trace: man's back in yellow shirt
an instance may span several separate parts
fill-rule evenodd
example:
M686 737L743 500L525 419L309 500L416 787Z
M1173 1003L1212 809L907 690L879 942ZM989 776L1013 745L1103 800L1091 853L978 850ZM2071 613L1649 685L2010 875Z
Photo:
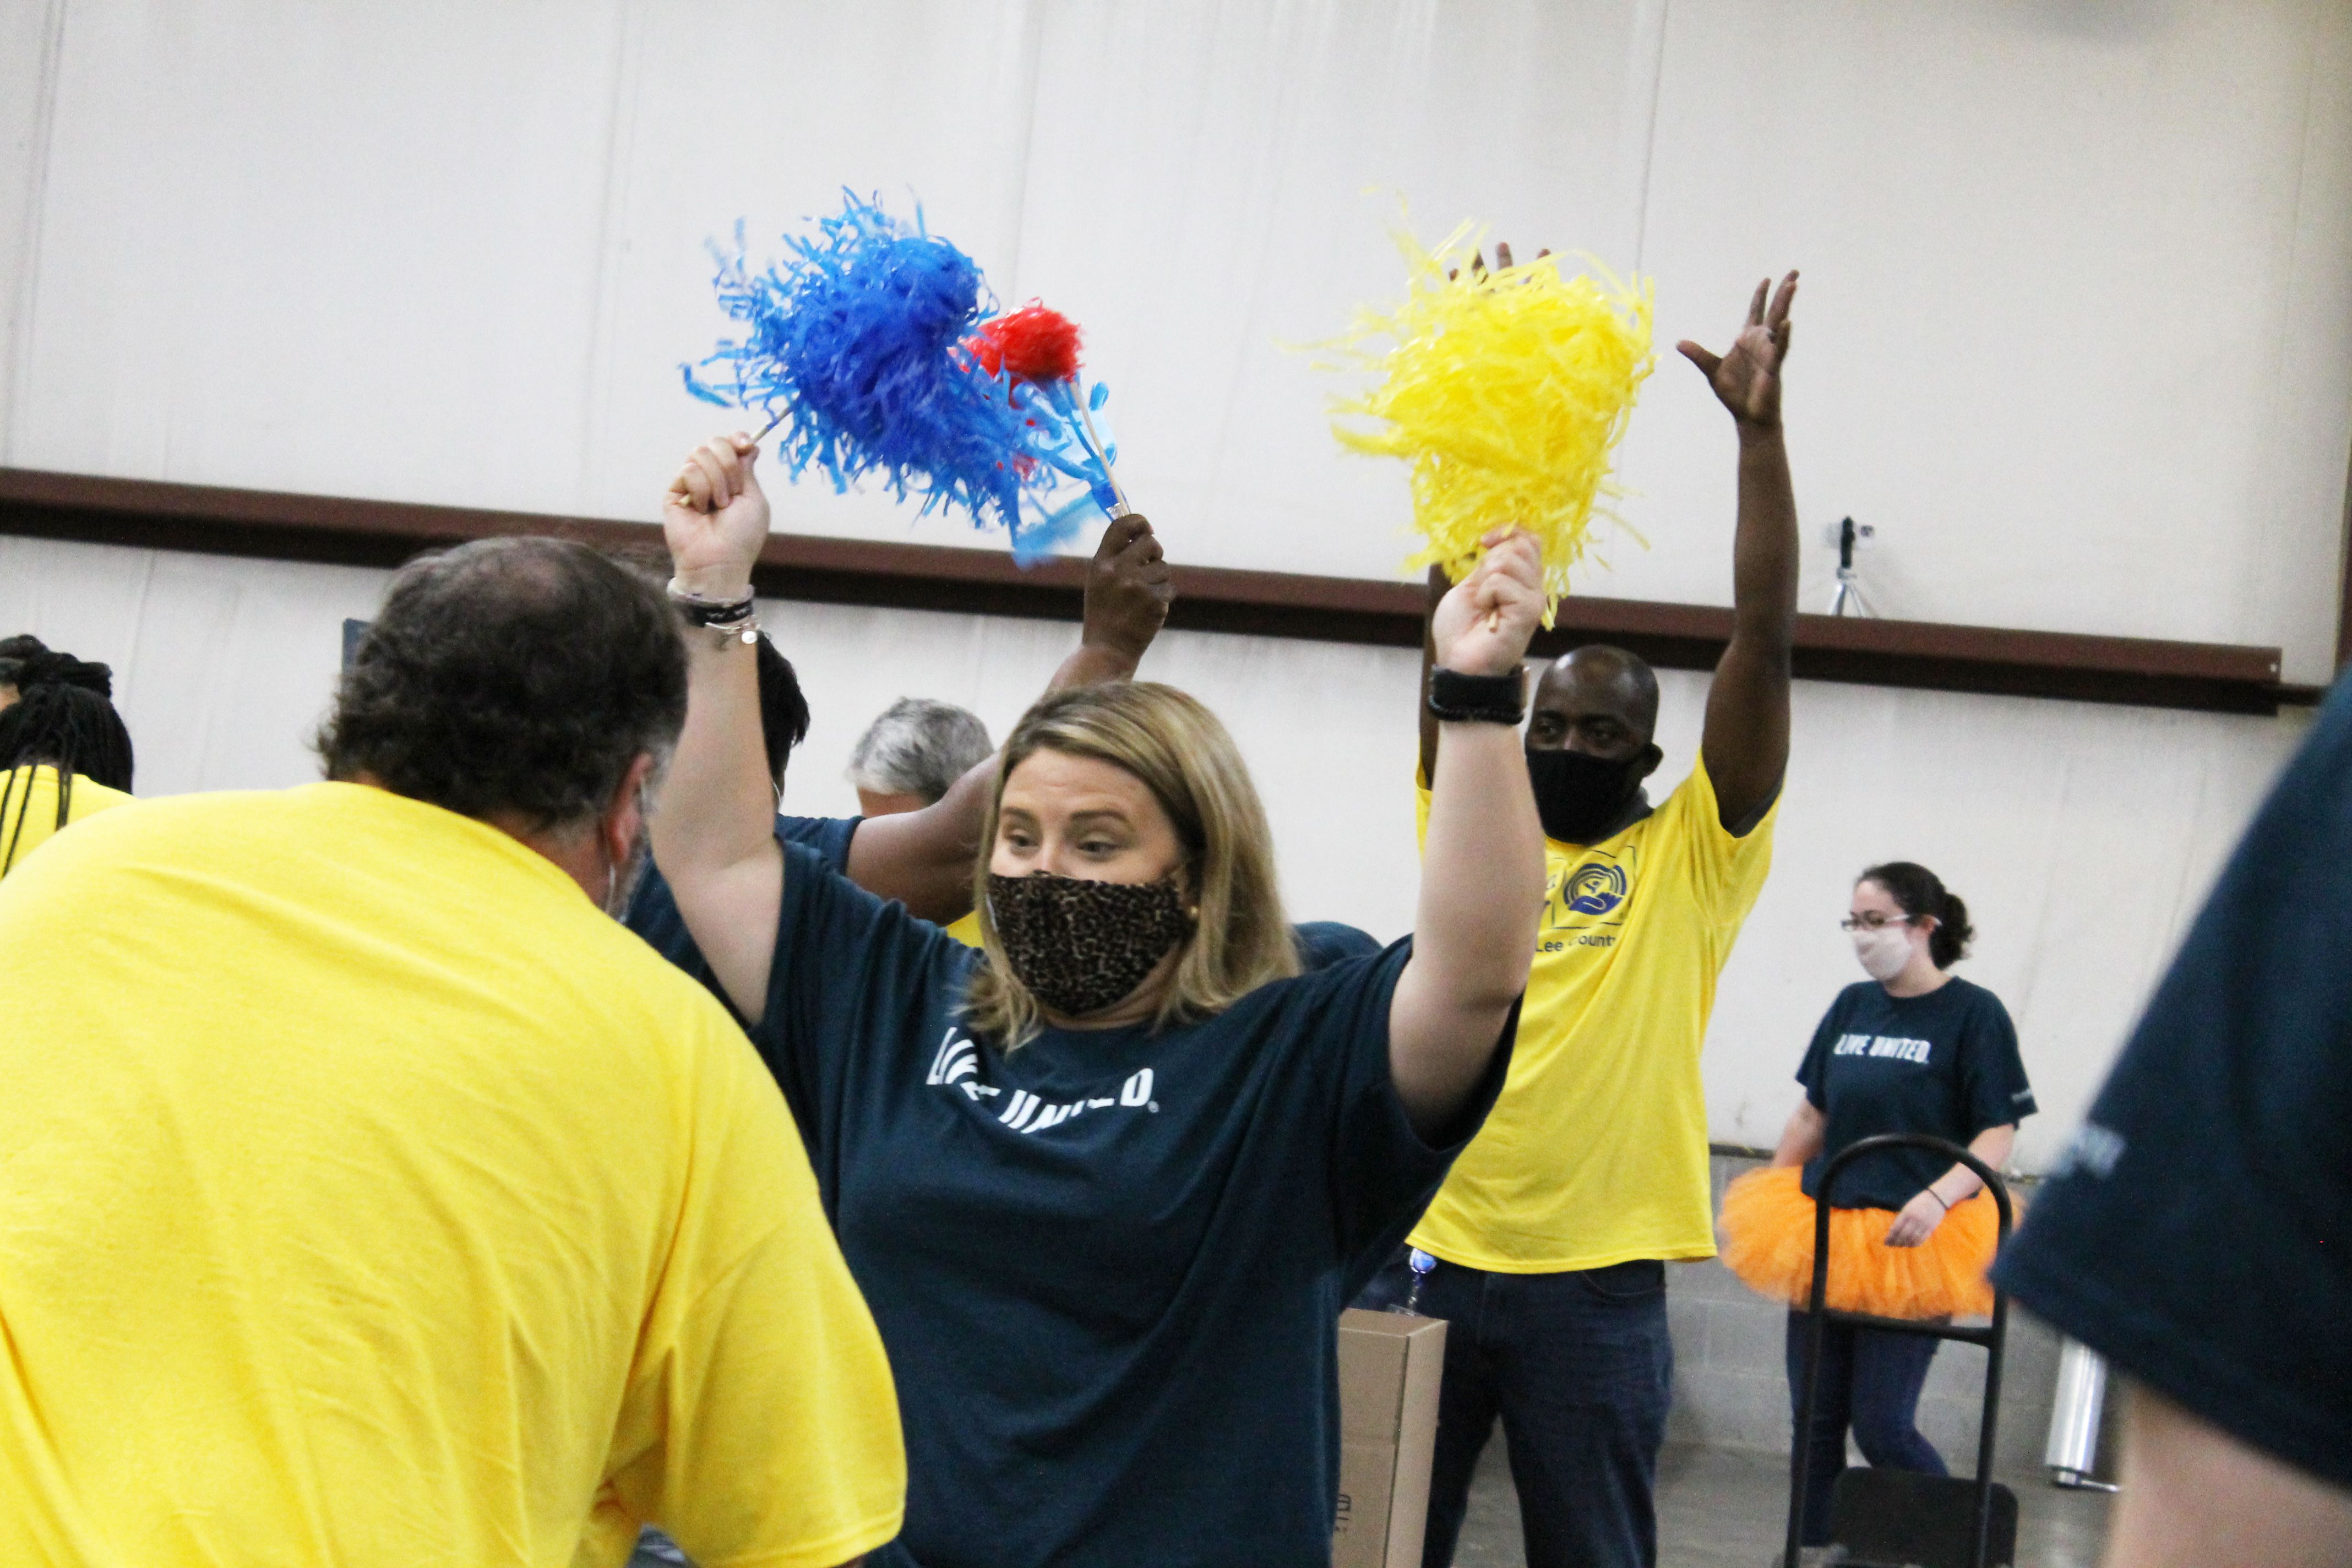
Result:
M11 1562L556 1564L572 1562L594 1509L617 1542L656 1517L705 1560L824 1565L856 1556L897 1532L904 1473L890 1377L862 1300L846 1276L782 1101L748 1043L711 997L598 910L562 870L495 827L362 784L324 784L278 794L179 797L116 810L58 837L0 884L0 1315L12 1353L0 1372L0 1557Z

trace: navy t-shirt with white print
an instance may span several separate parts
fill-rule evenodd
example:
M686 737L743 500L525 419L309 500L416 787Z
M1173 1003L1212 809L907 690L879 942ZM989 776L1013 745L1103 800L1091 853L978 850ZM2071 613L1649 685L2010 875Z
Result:
M623 917L624 924L677 966L697 978L725 1000L701 952L686 926L671 889L657 865L649 860ZM801 845L815 852L827 868L845 874L850 844L864 818L821 818L778 815L772 827L779 843Z
M1814 1196L1824 1161L1864 1137L1887 1133L1923 1133L1964 1145L1988 1128L2018 1121L2036 1110L2010 1016L1993 992L1955 976L1932 992L1911 997L1895 997L1876 981L1859 982L1842 992L1820 1024L1798 1076L1811 1103L1825 1116L1822 1152L1803 1167L1802 1191ZM1893 1150L1863 1156L1840 1171L1832 1198L1835 1207L1899 1209L1952 1166L1950 1160L1923 1150Z
M1419 1215L1500 1089L1516 1012L1486 1079L1444 1148L1416 1137L1389 1080L1389 1004L1411 943L1257 989L1218 1017L1154 1034L1146 1026L1045 1034L1010 1054L971 1037L957 1013L981 954L833 874L808 850L789 847L769 1005L751 1034L804 1128L825 1205L890 1355L901 1405L910 1477L905 1534L871 1561L925 1568L1011 1568L1054 1563L1318 1565L1328 1563L1339 1458L1335 1319Z

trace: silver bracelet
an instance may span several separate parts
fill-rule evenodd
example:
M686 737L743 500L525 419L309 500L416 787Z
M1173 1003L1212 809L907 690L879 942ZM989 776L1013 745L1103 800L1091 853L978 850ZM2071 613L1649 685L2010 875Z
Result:
M745 644L756 643L760 626L755 595L748 595L739 600L726 601L715 600L682 590L674 576L667 585L667 595L689 625L717 632L720 646L738 638Z

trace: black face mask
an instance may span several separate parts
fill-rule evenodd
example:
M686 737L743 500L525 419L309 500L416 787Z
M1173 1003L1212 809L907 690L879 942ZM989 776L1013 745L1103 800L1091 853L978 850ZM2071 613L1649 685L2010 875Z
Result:
M1570 750L1530 750L1525 755L1541 823L1549 838L1579 845L1596 843L1617 823L1635 795L1645 774L1643 751L1616 762Z
M1169 952L1193 931L1193 921L1184 907L1177 873L1150 884L1126 884L1066 878L1042 872L1024 877L989 876L989 901L995 929L1013 973L1044 1006L1067 1016L1084 1016L1111 1006L1128 997Z

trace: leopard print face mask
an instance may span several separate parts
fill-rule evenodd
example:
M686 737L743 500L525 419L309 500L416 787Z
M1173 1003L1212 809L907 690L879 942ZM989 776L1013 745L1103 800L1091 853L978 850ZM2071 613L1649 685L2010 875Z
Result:
M1084 1016L1108 1008L1128 997L1160 962L1193 930L1175 872L1152 884L1127 884L1074 879L1041 872L1019 878L990 874L989 899L994 924L1013 973L1044 1006L1066 1016Z

